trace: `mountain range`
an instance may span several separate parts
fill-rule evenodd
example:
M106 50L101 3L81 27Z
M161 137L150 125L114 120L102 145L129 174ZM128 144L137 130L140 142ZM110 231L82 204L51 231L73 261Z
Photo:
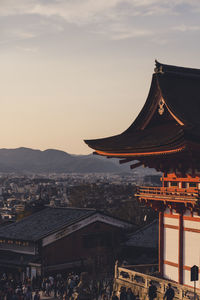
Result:
M116 164L116 160L112 161L105 158L100 157L92 155L73 155L63 151L52 149L48 149L43 151L27 148L22 147L14 149L0 149L0 172L20 172L43 173L88 173L93 172L97 173L99 172L106 173L112 172L116 173L130 170L128 165L119 166L118 160Z

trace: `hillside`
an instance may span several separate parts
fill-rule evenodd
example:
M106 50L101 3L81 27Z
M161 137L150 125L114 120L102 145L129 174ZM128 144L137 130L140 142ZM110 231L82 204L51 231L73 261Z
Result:
M115 163L105 158L106 159L99 158L98 156L88 155L72 155L60 150L50 149L42 151L40 150L35 150L21 147L16 149L0 149L0 172L25 172L44 173L48 172L63 173L81 173L100 172L104 173L108 172L116 172L129 171L129 166L119 166Z

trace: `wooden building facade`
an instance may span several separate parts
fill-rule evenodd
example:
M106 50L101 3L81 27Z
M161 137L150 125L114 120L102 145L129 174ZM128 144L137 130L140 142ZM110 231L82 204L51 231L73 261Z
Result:
M132 228L132 224L112 217L92 209L64 208L54 208L48 207L15 223L0 228L0 271L8 273L15 273L24 278L26 276L30 277L63 272L67 272L70 270L83 270L88 269L93 272L98 271L105 267L105 269L114 265L117 253L117 249L122 239L124 230Z
M160 273L164 278L172 280L184 285L191 285L190 278L190 268L194 265L199 266L200 260L200 166L200 70L196 69L180 67L162 64L156 61L155 71L153 75L150 90L144 106L136 119L127 130L120 134L115 136L101 139L85 141L90 147L94 149L96 154L111 157L117 157L121 159L119 163L134 162L131 166L132 169L142 165L146 167L153 168L163 173L162 179L162 187L139 187L136 195L140 201L151 207L159 212L159 269ZM200 289L200 281L196 286Z

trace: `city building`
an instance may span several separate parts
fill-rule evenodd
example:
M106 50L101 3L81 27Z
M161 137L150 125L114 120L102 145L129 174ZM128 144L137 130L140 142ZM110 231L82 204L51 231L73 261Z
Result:
M116 252L123 236L123 231L133 227L131 223L123 221L92 209L66 208L58 208L46 207L46 208L23 219L14 223L0 227L0 271L13 274L17 277L22 279L26 276L30 277L55 273L66 272L70 270L89 268L93 271L97 271L102 268L105 269L113 264L116 257Z
M123 260L127 261L129 265L148 264L153 264L157 265L158 240L158 221L156 218L154 221L148 224L141 227L133 232L128 234L127 236L127 240L125 242L123 246L123 252L122 250Z
M200 209L199 202L200 178L200 70L162 64L156 61L155 71L153 75L150 90L145 104L141 111L136 119L128 129L119 135L101 139L84 141L98 154L109 157L121 158L121 163L134 162L131 166L132 169L142 165L146 167L153 168L162 173L162 187L140 187L136 195L140 201L151 207L159 212L159 271L162 278L187 286L192 286L193 284L190 280L190 270L193 265L199 266L200 258ZM200 288L200 283L198 280L196 288Z

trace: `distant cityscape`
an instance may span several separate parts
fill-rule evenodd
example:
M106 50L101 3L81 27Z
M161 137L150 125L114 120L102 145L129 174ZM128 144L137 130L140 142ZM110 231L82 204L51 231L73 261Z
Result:
M1 2L0 20L1 24L1 100L0 197L0 300L200 300L200 99L199 32L200 1L179 0L173 1L143 0L83 1L57 0L8 0Z
M109 160L93 155L81 156L71 155L65 152L52 149L43 151L24 148L16 149L0 149L0 266L2 277L2 290L7 291L6 285L16 288L19 283L21 294L21 282L36 294L37 290L42 290L42 284L48 282L47 278L52 278L64 285L66 278L72 278L70 272L75 272L81 276L85 272L91 276L95 276L99 283L110 282L110 293L112 290L114 264L118 261L122 264L150 264L153 272L157 270L158 228L158 213L150 207L137 200L135 195L139 185L161 186L160 174L151 169L146 169L142 167L130 171L130 164L125 167L116 160ZM62 289L58 289L60 295ZM45 295L49 295L46 290Z
M134 216L135 212L135 207L139 206L138 202L134 201L133 202L137 184L146 183L153 185L158 181L159 176L153 175L144 175L138 171L131 174L94 173L80 174L76 173L68 174L32 174L26 175L20 174L5 174L1 173L0 178L0 206L1 222L12 221L23 217L41 209L43 206L60 207L71 207L94 208L110 213L115 216L121 217L130 221L141 224L146 215L155 215L148 208L144 207L140 212Z

